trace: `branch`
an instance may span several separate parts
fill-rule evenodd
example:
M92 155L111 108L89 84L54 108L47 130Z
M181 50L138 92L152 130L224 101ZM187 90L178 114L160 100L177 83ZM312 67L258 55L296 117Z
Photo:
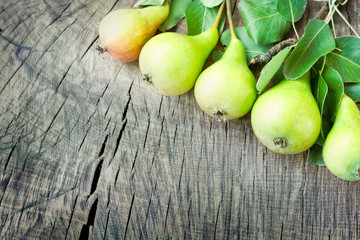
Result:
M289 46L291 46L297 43L298 41L298 40L294 38L290 38L288 39L283 41L277 44L266 52L265 54L256 56L255 57L251 59L251 64L257 64L255 63L261 64L265 64L271 60L272 58L273 57L279 53L280 51Z

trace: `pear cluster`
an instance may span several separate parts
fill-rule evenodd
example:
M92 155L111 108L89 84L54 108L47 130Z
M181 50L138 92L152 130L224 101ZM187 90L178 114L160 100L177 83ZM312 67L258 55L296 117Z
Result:
M153 6L140 9L124 9L115 11L107 15L100 24L99 34L104 47L113 57L122 62L129 62L139 59L139 66L144 79L158 92L164 95L171 96L179 95L187 92L193 88L196 101L203 111L210 116L224 121L239 118L251 111L251 124L256 137L268 148L274 152L284 154L295 154L308 150L316 141L320 134L322 121L318 105L311 91L309 71L296 80L289 80L285 79L257 98L256 81L247 64L245 48L236 35L232 18L230 6L230 0L226 0L220 7L213 25L207 30L195 36L190 36L178 33L168 32L159 34L153 37L158 27L167 17L169 13L168 0L161 6ZM360 113L355 103L349 97L344 94L336 116L335 122L325 141L323 152L324 161L328 169L339 178L350 181L360 180ZM230 27L231 37L230 43L221 59L202 71L206 60L218 42L219 37L218 26L226 3L227 14Z

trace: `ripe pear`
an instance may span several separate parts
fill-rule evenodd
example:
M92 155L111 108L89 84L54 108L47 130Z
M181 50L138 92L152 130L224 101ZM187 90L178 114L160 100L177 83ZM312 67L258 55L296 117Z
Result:
M306 72L303 76L296 80L284 80L260 96L254 104L251 114L251 123L255 134L262 143L271 150L277 153L288 154L294 154L302 152L310 148L315 142L319 136L321 125L321 118L318 106L312 94L310 86L310 73Z
M140 70L143 75L145 80L152 84L153 88L163 95L172 96L182 94L192 89L198 76L202 70L204 64L207 58L217 43L219 37L218 26L224 6L224 2L220 8L214 24L206 31L194 36L190 36L178 33L169 32L160 34L156 36L147 42L141 51L139 61Z
M108 13L101 22L99 28L99 36L105 50L111 54L117 60L124 63L133 61L138 59L141 50L144 45L155 33L160 24L165 21L169 14L169 9L168 0L161 6L151 6L140 9L121 9Z
M231 41L222 58L202 72L198 78L195 84L194 92L196 100L199 105L209 116L224 120L227 120L239 118L249 112L257 96L256 87L256 81L252 73L249 69L247 64L245 47L237 37L235 32L229 3L227 3L228 15L230 25L231 37Z
M344 94L341 101L339 108L336 115L334 124L326 138L323 149L323 158L326 166L333 174L342 179L350 181L355 181L360 180L360 112L356 104L351 98Z

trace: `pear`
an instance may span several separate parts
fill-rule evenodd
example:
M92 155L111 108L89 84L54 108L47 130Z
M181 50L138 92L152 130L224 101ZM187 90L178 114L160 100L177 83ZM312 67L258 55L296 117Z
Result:
M257 96L255 79L247 64L245 47L243 45L236 35L232 19L230 6L230 1L227 0L227 12L231 34L231 41L222 58L202 72L195 83L194 92L196 100L199 105L209 116L217 118L220 120L233 119L239 118L249 112Z
M326 138L323 149L323 158L326 166L333 174L342 179L350 181L355 181L360 180L360 112L356 104L351 98L344 94L342 97L340 105L336 115L334 124Z
M105 50L111 54L117 60L124 63L133 61L138 59L141 50L145 43L152 37L153 37L160 24L165 21L169 14L169 5L167 0L162 6L151 6L140 9L121 9L111 12L104 17L99 26L99 36Z
M258 139L268 148L276 153L289 154L294 154L302 152L310 148L315 142L319 136L321 125L321 118L318 106L312 94L310 84L310 73L306 72L303 76L296 80L284 80L260 96L254 104L251 114L251 122L253 130Z
M190 36L178 33L169 32L160 34L156 36L147 42L141 51L139 61L140 70L143 75L145 80L152 84L153 88L163 95L171 96L183 94L192 89L198 76L202 70L204 64L209 55L217 43L219 38L218 27L224 6L224 1L219 10L217 16L212 26L207 30L195 36Z

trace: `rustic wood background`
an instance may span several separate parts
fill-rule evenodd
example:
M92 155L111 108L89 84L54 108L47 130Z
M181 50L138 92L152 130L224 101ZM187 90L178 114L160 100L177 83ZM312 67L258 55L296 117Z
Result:
M141 80L138 63L122 64L113 60L108 54L99 55L96 49L99 22L110 10L132 7L137 0L0 0L0 170L0 239L128 239L326 239L360 239L359 217L360 183L341 181L328 172L326 168L306 164L306 154L288 156L272 153L259 143L251 128L249 114L239 120L220 123L204 114L197 105L192 92L176 97L160 96ZM340 11L360 33L359 13L360 0L351 0ZM322 3L309 0L304 17L295 25L302 35L306 23L321 9ZM337 35L350 35L350 30L337 14L335 18ZM234 5L235 25L243 25L237 7L239 0ZM186 24L183 20L175 30L186 33ZM287 36L295 36L292 31Z

